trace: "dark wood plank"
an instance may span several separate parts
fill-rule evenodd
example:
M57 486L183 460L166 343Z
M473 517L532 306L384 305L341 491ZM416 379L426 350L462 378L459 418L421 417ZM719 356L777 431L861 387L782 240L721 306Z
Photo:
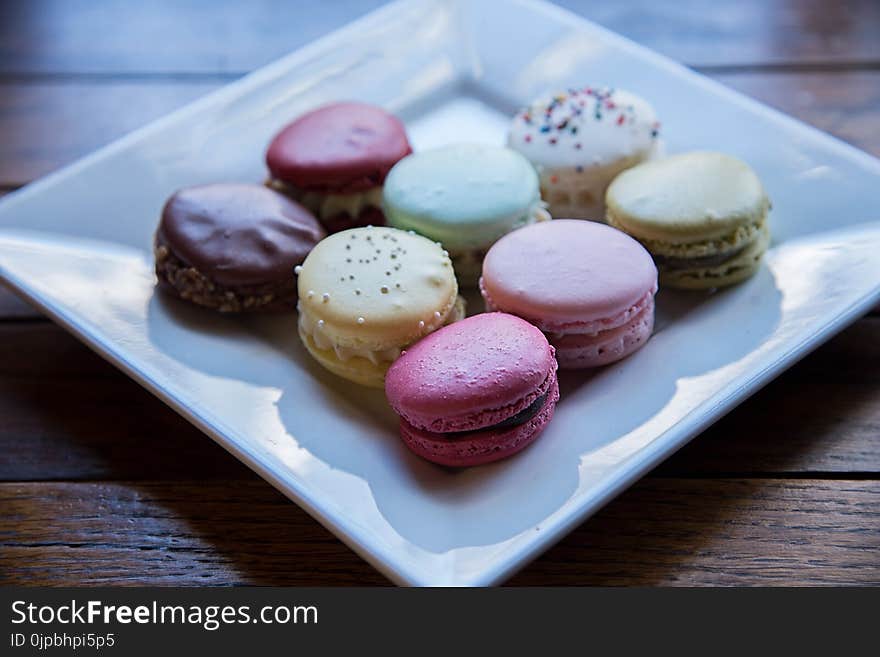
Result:
M104 478L147 479L253 479L249 471L148 393L50 323L0 323L0 452L8 457L0 461L0 481L49 480L91 480ZM721 421L661 467L658 476L705 476L714 473L880 473L880 444L876 439L880 417L880 317L860 321Z
M182 3L171 0L134 4L120 0L34 0L27 2L0 4L0 74L95 73L116 75L127 72L225 74L249 71L293 50L383 4L383 0L344 0L311 4L306 11L302 4L278 0L244 3L227 0L211 2ZM688 0L673 3L638 0L623 3L586 0L558 0L565 7L674 58L695 65L747 65L773 63L802 65L817 62L880 62L880 49L875 28L880 20L880 9L874 0L841 0L835 3L818 0Z
M509 582L524 585L615 585L668 586L839 585L880 583L880 562L876 557L880 548L880 481L755 480L727 479L699 480L670 480L648 479L623 495Z
M226 479L256 479L255 475L202 433L153 396L57 327L49 323L11 322L0 326L0 444L10 448L0 463L0 480L132 478L175 479L211 478Z
M312 3L306 8L300 3L277 0L243 3L232 0L216 0L212 2L178 2L170 0L133 4L124 0L37 0L32 2L0 3L0 73L19 75L37 73L109 73L114 75L126 72L228 74L238 75L269 62L384 4L386 0L336 0L332 2Z
M22 185L95 150L217 88L221 83L209 82L70 83L60 82L45 84L0 84L0 184L11 186Z
M0 485L0 504L5 511L0 518L0 582L6 584L49 585L54 583L131 585L306 584L385 584L385 579L294 505L261 481L215 481L186 483L98 484L47 483Z
M756 73L722 74L713 76L724 84L848 142L880 158L880 132L877 128L880 123L880 71L867 72L814 73L808 74L764 74Z
M653 0L633 0L626 2L597 2L593 0L554 0L558 3L635 41L692 66L746 66L773 63L801 66L812 63L876 62L880 57L876 26L880 20L880 5L873 0L845 0L838 2L815 0L682 0L675 2L657 2Z
M258 482L207 482L73 483L0 484L0 584L75 585L107 583L137 585L272 584L384 584L379 575L277 492ZM642 481L509 582L515 585L753 585L880 584L880 511L880 481L819 482L807 480L691 480L659 479Z
M40 313L11 290L6 287L0 281L0 321L8 320L33 319L43 317Z

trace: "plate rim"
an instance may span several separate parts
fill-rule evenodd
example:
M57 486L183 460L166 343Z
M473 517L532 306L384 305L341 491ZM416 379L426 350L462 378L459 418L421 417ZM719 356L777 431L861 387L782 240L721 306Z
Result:
M343 516L324 513L306 490L277 476L258 452L230 438L236 433L228 430L208 412L169 392L147 372L119 352L113 342L105 339L62 306L43 296L0 264L0 279L65 330L166 404L305 511L354 552L395 584L425 586L484 586L496 584L521 569L705 429L806 355L856 321L880 301L880 285L851 303L847 309L817 331L786 347L785 351L753 373L744 384L735 386L730 382L652 440L638 453L620 462L618 471L600 486L591 490L590 501L575 502L566 510L544 520L541 533L527 541L504 549L484 569L471 575L434 577L395 557L381 542L373 541L356 525ZM366 14L208 94L185 105L8 194L0 202L0 206L8 206L39 193L59 179L74 176L85 167L154 134L181 119L208 109L259 85L364 28L396 12L445 3L462 15L461 0L396 0ZM554 15L562 21L598 32L616 48L625 49L736 104L761 113L776 122L798 130L880 175L880 160L845 141L730 88L674 60L546 0L502 0L507 3Z

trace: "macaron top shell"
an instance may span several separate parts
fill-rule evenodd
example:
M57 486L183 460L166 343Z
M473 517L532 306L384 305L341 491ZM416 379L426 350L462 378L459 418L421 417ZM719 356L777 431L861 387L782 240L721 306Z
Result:
M394 410L414 426L436 431L459 431L476 429L495 424L519 413L548 391L555 377L556 363L552 348L545 337L536 327L517 317L504 313L485 313L470 317L445 327L427 336L406 350L386 374L386 396Z
M769 207L769 201L758 177L747 164L731 156L714 152L690 152L644 163L625 171L613 181L607 192L608 213L614 224L642 239L684 244L722 238L742 227L763 221Z
M399 228L415 230L440 241L446 248L454 250L487 246L512 229L527 222L532 212L540 201L539 180L533 166L521 155L510 149L488 145L462 143L420 152L404 158L389 173L383 192L384 210L389 223Z
M261 185L245 184L211 184L180 189L165 203L158 231L158 239L166 243L174 254L212 280L224 285L246 285L272 282L292 275L294 266L300 264L311 250L327 234L316 219L303 207L282 195Z
M595 87L583 87L539 98L515 116L509 129L508 145L524 155L539 168L576 167L600 166L625 158L645 156L653 149L658 136L659 125L654 110L648 102L636 95L626 91Z
M511 233L494 244L484 259L481 289L495 307L535 321L543 330L552 331L570 324L607 321L627 312L657 290L657 270L650 255L638 242L618 230L598 223L579 220L560 219L532 225Z
M367 227L347 230L329 236L314 248L299 270L298 283L300 310L315 322L321 321L321 330L341 346L378 349L405 345L444 323L456 304L458 288L449 257L439 245L421 236L387 227Z
M286 126L271 142L266 157L268 167L273 177L304 190L334 193L348 193L362 191L381 185L392 166L412 151L401 121L381 108L362 103L342 102L320 107L305 114Z

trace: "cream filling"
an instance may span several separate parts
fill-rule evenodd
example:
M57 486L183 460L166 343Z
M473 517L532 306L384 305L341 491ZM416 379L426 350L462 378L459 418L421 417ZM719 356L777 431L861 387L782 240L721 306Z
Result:
M298 324L301 332L309 337L317 348L323 350L333 350L339 360L344 362L356 357L365 358L375 365L394 362L408 344L382 349L376 349L363 346L341 346L326 334L323 320L316 319L311 313L302 308L302 304L298 303L297 308L299 312ZM436 312L428 321L420 321L417 339L443 326L463 319L465 314L464 299L459 295L445 313Z
M548 205L545 201L540 201L532 208L525 225L551 220L552 216L548 210Z
M740 271L753 268L762 257L768 248L771 238L769 230L766 225L755 241L748 245L737 255L713 267L695 267L691 269L678 269L668 270L660 269L661 281L680 281L690 279L694 280L701 279L719 279L728 278Z
M302 190L279 180L272 179L267 183L270 187L287 195L303 205L320 219L325 219L346 214L352 217L357 217L364 208L372 207L381 209L382 197L382 187L378 186L361 192L344 194L326 193Z

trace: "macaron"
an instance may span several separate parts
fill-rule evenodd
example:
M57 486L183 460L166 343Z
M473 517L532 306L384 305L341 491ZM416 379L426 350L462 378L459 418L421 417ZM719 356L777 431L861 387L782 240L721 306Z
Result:
M533 167L522 155L508 148L489 145L461 143L408 155L395 165L386 179L383 196L383 206L389 225L414 231L442 244L450 254L461 287L476 287L485 251L501 236L520 227L550 218L541 201L538 177Z
M489 251L484 261L480 287L487 309L511 313L529 321L543 331L555 349L560 368L575 369L605 365L628 356L646 343L654 327L654 296L657 290L657 272L650 255L638 242L618 230L598 223L565 219L552 221L527 227L503 237Z
M551 216L604 221L604 193L608 185L618 173L653 156L659 148L658 134L659 124L654 110L647 101L628 91L596 87L582 87L538 98L513 118L508 135L508 145L528 158L539 172L543 199L548 203Z
M312 211L330 232L360 226L385 224L381 208L382 188L386 175L395 163L412 151L402 121L381 108L363 103L341 102L323 106L304 114L282 129L270 143L266 155L270 178L267 184L303 204Z
M314 216L301 205L264 186L248 184L212 184L182 189L173 194L165 204L154 242L155 268L159 284L162 288L187 301L223 312L293 309L298 301L293 271L326 234Z
M407 349L388 371L385 387L388 402L400 417L400 437L414 453L430 461L447 466L474 466L506 458L534 442L552 418L559 396L554 351L543 334L528 322L505 313L486 313L473 316L438 330Z
M770 203L758 176L747 164L736 158L718 152L690 152L642 164L623 173L614 180L607 193L607 222L641 241L653 256L659 270L661 285L687 289L708 289L734 284L752 276L757 270L770 241L768 218Z
M388 227L364 227L336 233L319 243L297 270L299 302L299 335L308 352L325 368L342 377L367 386L382 387L387 369L404 348L435 330L464 316L464 306L448 255L434 242L418 235Z

